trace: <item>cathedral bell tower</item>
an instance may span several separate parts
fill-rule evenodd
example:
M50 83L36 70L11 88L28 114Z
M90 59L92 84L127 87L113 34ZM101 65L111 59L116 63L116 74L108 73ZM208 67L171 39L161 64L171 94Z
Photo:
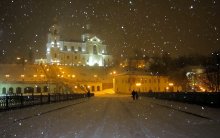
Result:
M56 25L51 26L49 30L48 39L48 43L50 43L54 42L56 45L56 42L60 40L60 34L59 36L60 31L60 27L59 26L55 24Z
M59 58L60 48L59 49L60 45L59 43L60 39L60 28L59 26L55 24L56 25L51 26L49 29L48 37L47 48L47 55L46 53L47 58L47 62L49 63L56 64L60 62L59 60L60 56Z
M85 29L82 36L81 37L82 41L85 42L89 39L90 39L91 35L91 31L90 26L88 23L85 28L83 29Z

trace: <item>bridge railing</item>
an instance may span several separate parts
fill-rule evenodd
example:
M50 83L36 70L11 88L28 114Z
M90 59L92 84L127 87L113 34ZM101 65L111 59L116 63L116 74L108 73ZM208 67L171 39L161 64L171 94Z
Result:
M220 107L220 93L218 92L213 93L203 92L146 92L144 93L140 93L140 97L141 96L153 97L159 99L171 100L176 101L189 103L201 105L216 107Z
M10 95L0 96L0 111L3 111L11 109L19 108L36 105L45 104L56 102L58 102L70 100L74 100L82 98L86 98L86 94L84 93L75 93L71 94L55 93L49 93L47 94L29 94ZM94 94L91 94L91 96L94 96Z

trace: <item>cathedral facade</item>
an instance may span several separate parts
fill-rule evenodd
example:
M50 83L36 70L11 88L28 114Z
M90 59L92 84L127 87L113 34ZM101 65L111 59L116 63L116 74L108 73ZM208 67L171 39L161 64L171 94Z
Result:
M57 25L53 25L49 30L48 39L47 46L46 44L47 51L46 55L48 64L64 65L69 66L110 66L114 63L113 62L112 56L107 53L106 45L104 44L102 43L104 42L97 37L89 34L90 33L86 33L82 35L82 40L77 42L78 41L64 41L60 39L59 31L59 27Z

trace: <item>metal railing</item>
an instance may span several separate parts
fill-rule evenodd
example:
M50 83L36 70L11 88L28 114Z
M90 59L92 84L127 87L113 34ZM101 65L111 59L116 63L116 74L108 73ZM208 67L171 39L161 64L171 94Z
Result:
M151 97L159 99L169 100L181 102L189 103L193 104L209 106L216 107L220 107L220 93L218 92L214 93L196 92L144 92L146 93L141 93L138 95L143 96Z
M85 98L87 95L84 93L65 94L59 93L52 93L44 94L40 93L42 94L32 94L28 95L24 94L10 95L0 96L0 111L3 111L11 109L27 107L28 106L38 105L51 103L55 102L59 102L63 101L72 100L83 98ZM94 96L94 94L91 94L91 96Z

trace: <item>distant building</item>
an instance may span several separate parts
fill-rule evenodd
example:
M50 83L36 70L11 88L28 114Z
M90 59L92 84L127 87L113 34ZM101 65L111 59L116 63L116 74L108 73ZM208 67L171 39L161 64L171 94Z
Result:
M114 88L116 93L125 93L130 94L132 90L134 90L140 92L168 92L181 91L181 88L179 88L179 89L168 81L168 76L155 76L148 73L136 72L129 72L127 73L115 76L114 83Z
M50 31L48 35L48 41L46 47L47 47L47 51L46 55L48 64L64 65L71 66L109 66L113 65L112 56L107 53L106 45L99 38L88 33L83 34L82 36L82 40L80 41L65 41L60 39L59 31L59 27L57 25L53 25L49 30Z
M120 64L121 67L126 67L140 69L148 69L149 67L149 61L145 59L127 59L122 62Z
M112 79L109 74L110 71L101 67L93 67L85 66L87 67L81 66L77 67L65 66L50 65L26 64L0 64L1 71L0 72L0 95L11 94L18 94L47 93L85 93L89 88L91 92L97 92L106 89L112 88Z
M44 71L40 65L36 65L26 64L28 65L22 64L0 64L1 71L0 74L0 97L1 95L10 94L18 94L43 93L49 93L57 92L56 89L57 85L53 82L48 83L50 82L49 81Z

